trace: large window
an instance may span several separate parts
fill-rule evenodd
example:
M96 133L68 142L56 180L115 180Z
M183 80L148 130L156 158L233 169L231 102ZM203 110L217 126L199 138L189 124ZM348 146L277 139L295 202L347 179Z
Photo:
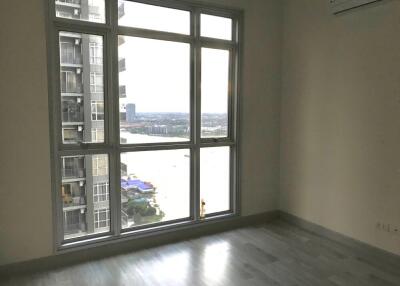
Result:
M51 28L50 45L53 49L49 74L52 93L51 97L54 163L53 189L55 206L56 246L60 249L106 239L117 239L123 236L134 236L139 232L165 229L204 222L238 214L238 176L237 135L240 26L241 12L236 10L207 7L182 1L89 0L49 0L51 11L50 24Z
M121 138L127 138L127 144L190 141L190 45L186 43L126 36L118 36L124 39L124 44L120 45L118 49L119 57L125 59L126 69L119 72L119 79L120 85L126 85L126 97L123 102L134 103L136 108L134 119L127 113L128 122L121 122L120 126ZM134 84L132 78L136 79Z

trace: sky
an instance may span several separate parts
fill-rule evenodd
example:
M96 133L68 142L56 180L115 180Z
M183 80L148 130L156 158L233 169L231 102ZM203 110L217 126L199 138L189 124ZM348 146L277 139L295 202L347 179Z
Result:
M127 98L124 103L136 103L136 112L174 112L189 113L190 103L190 44L124 36L125 43L119 46L119 58L126 58L126 71L120 73L120 85L126 85ZM229 51L202 48L202 113L226 113L228 98ZM190 34L190 12L164 8L132 2L125 2L125 16L120 19L119 24L125 26L153 29L184 34ZM202 35L230 38L231 34L231 19L204 15L202 30Z

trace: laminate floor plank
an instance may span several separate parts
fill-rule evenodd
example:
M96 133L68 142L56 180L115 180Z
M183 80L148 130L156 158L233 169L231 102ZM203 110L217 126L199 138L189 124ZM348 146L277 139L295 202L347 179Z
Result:
M400 286L400 265L394 260L383 261L364 251L344 245L317 235L283 221L278 220L271 223L243 228L214 235L206 236L176 243L119 255L34 274L0 280L0 285L9 286L124 286L225 286L369 286Z

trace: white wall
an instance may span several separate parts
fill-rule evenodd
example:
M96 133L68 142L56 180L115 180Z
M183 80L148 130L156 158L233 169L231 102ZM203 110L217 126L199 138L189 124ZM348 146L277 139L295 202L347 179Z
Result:
M51 209L49 131L45 31L43 1L9 1L0 1L0 94L1 98L0 109L1 138L0 175L0 264L8 263L48 255L52 252L52 213Z
M376 230L377 221L390 223L400 228L400 39L400 1L387 1L382 5L360 9L336 17L329 13L328 1L306 0L284 0L284 6L282 90L281 131L281 188L280 205L283 210L300 217L354 238L400 255L400 235L396 236Z
M23 1L1 0L0 5L0 96L0 121L2 134L0 142L0 265L52 255L52 211L50 181L50 166L46 48L44 0L27 0ZM242 133L241 139L242 175L242 210L244 215L254 214L276 209L278 204L279 146L279 131L280 55L281 5L279 0L219 0L210 2L238 7L245 9L245 36L243 76Z

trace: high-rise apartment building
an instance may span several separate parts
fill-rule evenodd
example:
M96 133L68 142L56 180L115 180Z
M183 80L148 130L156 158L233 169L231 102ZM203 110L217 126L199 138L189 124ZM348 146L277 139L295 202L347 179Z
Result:
M127 122L131 123L135 122L136 118L136 105L132 103L130 103L126 105L126 116Z
M104 86L103 67L104 63L103 56L103 36L65 32L60 32L59 37L60 61L60 82L62 121L62 139L64 144L97 143L104 143ZM74 156L62 157L62 190L65 239L98 232L108 231L110 223L109 200L109 186L108 159L107 155L86 155L82 156ZM104 12L95 0L56 0L57 15L68 18L86 19L95 20L104 18Z

